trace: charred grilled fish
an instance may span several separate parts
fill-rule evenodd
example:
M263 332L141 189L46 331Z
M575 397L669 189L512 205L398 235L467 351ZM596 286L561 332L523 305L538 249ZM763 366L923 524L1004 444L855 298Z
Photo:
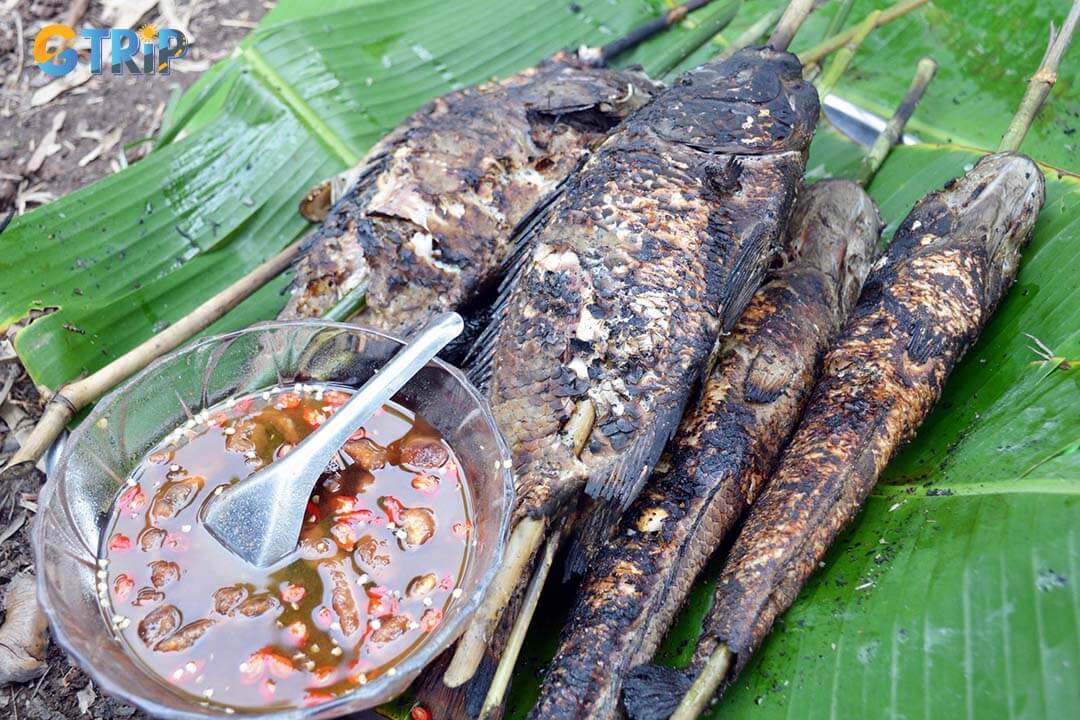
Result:
M671 446L671 471L657 473L624 515L617 536L597 555L582 583L578 599L557 654L546 675L534 718L616 718L623 675L632 667L649 661L707 559L761 488L808 397L828 343L856 298L876 255L881 221L873 202L857 184L844 180L827 180L813 184L801 194L791 221L787 260L755 295L724 347L695 410L685 417Z
M539 207L624 117L646 104L660 88L639 69L617 70L603 64L684 17L688 12L708 4L708 0L692 0L599 50L584 48L577 53L562 52L511 77L444 95L422 107L371 149L359 166L343 176L352 184L301 249L291 296L280 318L319 317L341 304L361 306L356 322L408 335L435 313L469 304L495 278L507 255L515 227ZM310 196L301 207L309 211ZM321 194L329 197L328 183Z
M847 325L825 359L823 374L807 405L803 418L768 485L753 507L727 558L692 666L695 673L709 662L722 668L717 678L734 678L766 636L774 621L793 601L843 526L855 516L880 474L903 441L912 435L940 396L946 376L979 333L1015 276L1021 249L1030 236L1044 199L1044 179L1036 164L1025 156L1009 152L984 157L967 175L921 201L900 226L883 262L871 275ZM635 719L668 717L674 703L664 706L663 698L688 685L674 672L650 667L628 684L627 703Z
M782 42L740 51L727 60L692 69L614 132L522 235L526 248L496 308L496 319L481 340L474 376L487 386L496 421L513 453L519 494L515 528L503 568L461 644L445 680L453 687L471 676L511 589L543 539L543 525L573 509L582 489L618 507L635 496L676 427L689 394L700 377L719 332L734 325L780 246L780 236L792 209L819 109L816 90L803 80L799 59L783 50L812 3L799 1L801 16L782 24Z
M670 471L658 473L623 517L619 533L600 553L584 579L578 600L559 650L547 673L536 716L564 718L614 718L623 679L631 667L649 660L706 561L756 497L794 426L815 382L825 350L847 316L878 253L881 222L876 206L864 190L898 140L935 72L936 62L920 60L910 90L863 160L856 182L839 179L819 181L801 193L787 231L785 263L771 273L771 281L756 293L733 334L728 337L697 407L685 418L670 448ZM862 25L877 21L873 12Z
M367 300L357 322L405 333L436 311L455 308L492 277L507 255L513 228L558 187L615 125L650 99L657 88L642 72L590 67L573 54L563 52L507 79L445 95L424 106L370 150L356 183L331 212L296 264L296 288L281 317L310 317L324 314L355 288L366 287Z

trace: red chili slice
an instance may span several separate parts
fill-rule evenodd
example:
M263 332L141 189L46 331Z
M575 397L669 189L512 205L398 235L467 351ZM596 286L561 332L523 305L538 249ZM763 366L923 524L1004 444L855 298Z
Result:
M330 666L323 666L312 670L310 674L312 686L320 688L334 684L337 678L337 668Z
M122 573L115 578L113 585L113 591L117 601L122 602L126 600L134 589L135 583L134 579L125 573Z
M111 539L109 545L109 551L120 552L130 550L132 546L132 542L129 537L120 533L116 533Z
M129 514L133 516L145 506L146 502L146 496L142 489L139 485L133 485L126 489L120 496L117 502L117 506L121 512Z
M400 524L402 520L402 513L405 507L398 499L393 496L385 496L379 499L379 504L391 522L396 524Z
M301 398L297 393L287 392L280 395L275 402L275 407L282 409L293 409L299 407L301 403Z
M298 603L303 600L306 594L306 588L287 581L283 585L280 592L282 600L288 603Z

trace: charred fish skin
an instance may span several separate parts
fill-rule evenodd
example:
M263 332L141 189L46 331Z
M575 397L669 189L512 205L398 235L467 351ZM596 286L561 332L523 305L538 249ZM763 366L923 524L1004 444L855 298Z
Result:
M1045 196L1043 175L1034 162L1019 153L1000 153L984 157L969 173L919 202L900 226L883 262L872 274L841 337L825 358L823 376L813 393L798 429L761 497L755 502L726 562L692 667L699 668L721 641L736 655L731 682L766 636L776 617L789 607L840 531L857 513L888 461L928 414L940 396L946 377L976 338L1015 277L1022 247L1031 235Z
M685 417L671 446L670 471L656 473L624 515L617 534L596 556L581 585L578 599L544 683L533 717L583 720L617 717L622 678L630 667L649 661L708 558L759 491L796 422L811 389L825 351L876 259L881 219L872 201L860 187L851 181L824 180L801 191L791 220L785 261L755 295L724 345L697 406Z
M496 309L497 317L480 347L474 375L487 383L496 420L514 455L519 484L519 514L550 517L566 508L588 480L593 494L620 502L634 495L677 425L690 392L721 329L734 323L778 248L781 231L791 212L818 110L817 92L803 80L796 57L766 48L753 48L685 74L655 100L629 119L605 141L521 240L529 246ZM587 401L595 406L596 420L580 458L558 436L576 404Z
M494 279L509 250L514 227L558 187L623 118L646 103L659 88L640 71L590 67L572 53L562 52L507 79L449 93L421 108L369 151L357 173L358 181L332 209L323 226L312 234L295 266L294 290L279 318L319 317L356 289L367 285L366 304L356 321L388 331L407 333L433 314L457 307Z

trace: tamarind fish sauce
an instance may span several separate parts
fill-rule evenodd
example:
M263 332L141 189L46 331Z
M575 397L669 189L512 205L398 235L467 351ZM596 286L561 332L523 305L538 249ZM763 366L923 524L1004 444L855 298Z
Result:
M157 446L131 474L117 499L99 553L98 591L102 606L127 650L164 682L226 712L279 709L320 704L394 670L439 625L447 609L463 594L458 584L466 566L471 530L468 495L461 467L451 447L424 419L396 404L387 404L355 432L320 478L311 497L297 551L271 568L255 568L222 547L199 521L200 509L214 494L288 453L351 397L351 389L300 384L231 399L194 417Z

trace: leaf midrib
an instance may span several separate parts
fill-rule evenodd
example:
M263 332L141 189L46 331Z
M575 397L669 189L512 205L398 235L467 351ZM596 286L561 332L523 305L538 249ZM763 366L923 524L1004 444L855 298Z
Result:
M888 500L908 499L919 500L935 500L956 497L985 496L989 495L1028 494L1080 496L1080 479L1047 476L1015 478L979 483L955 483L935 485L922 489L925 484L907 483L896 484L892 483L881 485L871 493L871 497ZM919 487L922 492L910 492L914 487Z

